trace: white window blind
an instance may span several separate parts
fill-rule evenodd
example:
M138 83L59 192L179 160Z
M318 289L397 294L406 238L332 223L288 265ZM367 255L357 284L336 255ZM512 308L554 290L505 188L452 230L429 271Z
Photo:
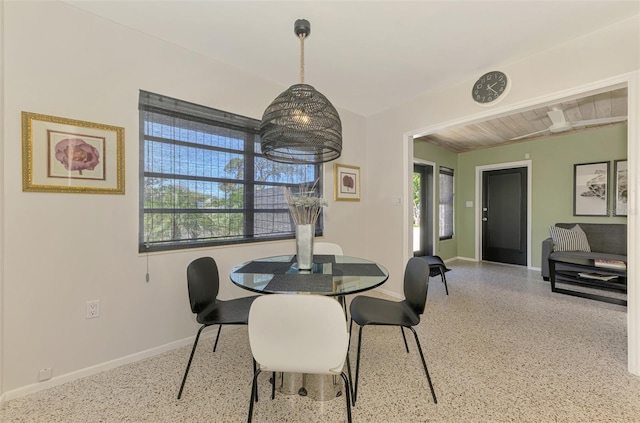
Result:
M454 235L454 170L444 167L439 167L439 239L451 239Z

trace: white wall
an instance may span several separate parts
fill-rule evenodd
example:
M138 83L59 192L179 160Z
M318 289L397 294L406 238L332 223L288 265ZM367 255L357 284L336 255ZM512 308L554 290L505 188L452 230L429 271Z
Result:
M2 273L2 336L0 393L8 399L78 376L186 342L198 330L187 300L185 269L191 260L202 255L213 255L219 263L222 283L221 298L226 298L248 294L230 283L227 275L233 266L256 257L293 252L293 241L234 246L151 255L149 259L150 283L145 283L146 257L137 253L139 144L137 100L139 88L259 119L267 105L286 87L276 86L225 65L162 42L58 2L3 2L4 70L3 156L2 169L4 205L2 225L5 266ZM126 195L22 193L21 110L125 127ZM327 209L325 239L342 244L346 252L366 257L361 241L366 230L361 217L367 200L357 203L331 202ZM340 110L344 133L343 163L365 166L365 118ZM100 299L100 318L85 320L85 301ZM325 165L325 196L333 200L333 164ZM38 384L38 370L53 367L54 380Z
M638 117L634 105L640 96L636 73L640 68L640 23L637 16L519 62L479 70L466 81L421 96L410 103L367 119L368 169L385 169L380 173L371 171L367 180L368 186L376 186L376 192L370 196L366 218L369 226L376 228L368 240L370 259L386 260L390 274L399 274L412 249L407 238L410 212L407 206L411 197L410 179L413 150L411 135L489 116L530 105L575 93L576 87L597 87L629 80L629 160L634 171L640 161L638 153ZM629 176L636 183L630 195L631 212L628 218L629 228L629 341L629 370L640 375L640 274L633 254L640 239L637 229L637 198L638 174ZM502 70L511 77L512 87L506 98L499 104L488 108L476 105L471 98L471 88L476 78L486 72L495 69ZM385 284L386 290L399 291L401 281L396 279ZM392 205L390 199L402 195L405 207ZM389 255L390 249L403 251L403 255ZM385 239L384 243L375 242L375 239ZM382 226L375 222L386 222Z

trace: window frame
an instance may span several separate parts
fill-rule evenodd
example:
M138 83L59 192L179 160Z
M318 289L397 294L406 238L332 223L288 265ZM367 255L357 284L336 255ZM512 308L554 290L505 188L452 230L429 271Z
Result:
M138 248L140 253L262 242L282 240L295 238L295 225L291 224L291 231L277 232L270 234L256 234L255 217L258 213L277 214L287 214L292 223L286 203L283 207L259 208L255 202L254 194L256 186L283 187L299 188L300 183L276 181L256 181L255 159L261 158L268 160L259 150L259 129L260 121L254 119L145 91L140 90L139 103L139 146L140 150L139 183L139 215ZM234 179L173 173L159 173L146 170L147 159L146 150L147 141L153 141L162 144L185 146L223 153L241 154L243 159L242 178ZM177 207L145 208L146 190L145 181L149 176L177 181L185 181L238 184L242 186L242 208L183 208ZM149 242L144 216L151 213L179 215L179 213L216 215L225 214L232 215L241 213L243 234L238 236L228 236L201 238L195 240L186 238ZM199 144L181 140L147 135L146 130L147 117L150 112L169 118L185 120L242 132L244 136L242 149L236 150L229 147ZM306 164L296 165L292 164L284 166L306 166L316 178L315 188L319 196L323 193L322 180L323 164ZM321 213L315 228L316 237L323 234L323 213ZM173 157L171 162L176 163L179 158Z

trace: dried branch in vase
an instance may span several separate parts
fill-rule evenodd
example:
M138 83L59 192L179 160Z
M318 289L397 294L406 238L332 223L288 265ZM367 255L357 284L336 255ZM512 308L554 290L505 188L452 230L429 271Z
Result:
M291 188L283 187L286 200L292 217L296 225L307 224L315 225L323 207L328 205L327 199L315 196L315 188L318 180L310 187L306 184L301 185L296 195L292 192Z

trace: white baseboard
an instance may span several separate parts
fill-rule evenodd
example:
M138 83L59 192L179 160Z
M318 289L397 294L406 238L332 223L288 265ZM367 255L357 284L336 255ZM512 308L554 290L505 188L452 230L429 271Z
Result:
M474 258L464 257L457 256L457 257L451 259L445 260L445 263L457 260L466 261L477 262L479 261Z
M7 401L45 390L59 385L86 377L108 370L155 356L186 345L192 345L196 335L156 347L126 356L58 376L56 376L46 381L36 383L28 385L3 393L0 397L0 405ZM214 337L217 333L217 329L208 331L206 329L202 334L200 340ZM237 329L237 327L229 326L224 326L222 331Z
M447 263L457 260L466 261L479 262L479 261L473 258L461 257L455 257L444 261ZM526 267L530 270L537 271L541 271L541 267L528 266L530 267ZM496 262L496 264L502 264L497 262Z

